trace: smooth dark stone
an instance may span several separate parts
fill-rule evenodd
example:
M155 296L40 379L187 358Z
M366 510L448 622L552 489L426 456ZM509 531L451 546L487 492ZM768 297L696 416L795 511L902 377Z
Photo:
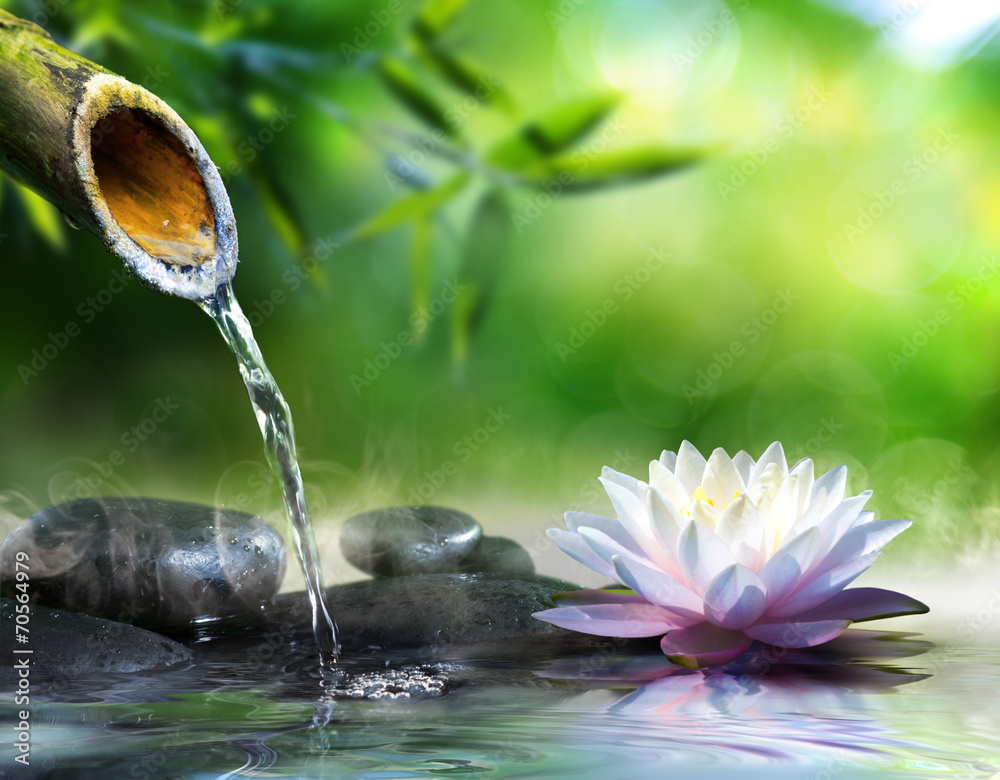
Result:
M431 506L409 506L375 510L351 517L343 526L340 533L340 545L345 558L356 567L369 574L389 577L416 574L449 573L458 571L461 563L474 549L482 534L479 524L467 514L447 508Z
M522 653L528 650L546 653L571 647L587 647L600 638L569 631L532 617L532 613L554 607L551 594L579 588L569 582L541 576L481 573L473 574L427 574L369 580L326 588L327 599L346 653L374 646L384 649L447 646L452 654L457 646L488 657ZM311 613L305 592L278 595L264 610L261 631L291 638L311 632Z
M264 520L246 513L183 502L138 498L106 498L71 501L38 512L15 529L0 546L1 590L7 597L16 594L16 554L27 554L28 593L32 602L164 631L185 630L191 623L253 611L277 592L285 568L285 548L280 536Z
M484 536L474 550L458 567L458 571L463 573L486 572L503 572L511 574L535 574L534 562L527 550L514 540L503 537Z
M142 671L190 661L193 653L181 644L164 636L128 624L47 608L33 603L26 619L22 617L22 631L17 633L18 602L4 597L0 602L0 636L3 649L0 664L5 670L4 687L16 687L14 672L26 657L30 663L29 677L41 675L71 678L88 673L109 673ZM26 642L18 642L18 633L27 638Z

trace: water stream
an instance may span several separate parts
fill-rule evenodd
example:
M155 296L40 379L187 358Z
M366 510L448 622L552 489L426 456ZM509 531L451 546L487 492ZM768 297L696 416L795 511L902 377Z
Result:
M271 469L280 480L285 508L305 577L307 591L312 610L313 629L322 665L339 658L339 648L335 624L327 609L323 579L310 516L305 501L303 484L296 457L293 423L290 411L275 380L265 364L248 320L241 310L230 285L221 285L214 297L198 304L214 320L237 362L263 436L265 455Z

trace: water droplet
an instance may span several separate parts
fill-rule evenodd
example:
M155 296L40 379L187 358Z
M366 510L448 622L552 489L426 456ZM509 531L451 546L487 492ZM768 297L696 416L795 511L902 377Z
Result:
M82 225L76 220L68 214L64 212L61 212L64 219L67 225L71 228L75 230L79 230L83 229L83 225Z
M254 547L254 551L257 556L261 556L263 555L263 551L261 547L256 545Z

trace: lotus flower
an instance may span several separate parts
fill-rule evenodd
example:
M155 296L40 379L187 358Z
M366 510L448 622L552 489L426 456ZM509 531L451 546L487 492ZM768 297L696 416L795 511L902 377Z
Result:
M666 451L650 465L648 484L605 467L601 479L619 519L576 512L566 513L567 530L549 529L549 535L565 553L601 574L622 584L626 589L585 590L556 596L557 607L534 614L540 619L575 631L612 637L662 637L660 647L671 661L690 668L727 663L742 655L754 641L786 648L812 647L837 637L853 622L929 611L924 604L897 592L872 587L844 589L877 559L883 546L912 523L906 520L874 521L872 512L862 510L872 491L845 499L846 467L840 466L815 479L812 459L805 458L789 468L780 443L773 443L756 463L744 450L732 458L717 448L707 460L686 440L676 453Z

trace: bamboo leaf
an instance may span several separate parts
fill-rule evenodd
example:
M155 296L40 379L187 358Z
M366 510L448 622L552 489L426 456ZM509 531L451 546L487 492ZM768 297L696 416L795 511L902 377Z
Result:
M58 209L42 197L26 187L16 183L15 189L19 193L29 221L34 230L42 237L49 246L62 252L66 247L66 239L63 220Z
M468 0L426 0L413 22L413 30L419 39L429 42L438 36L450 25L466 4Z
M711 150L698 147L641 146L622 150L608 150L597 153L581 151L549 158L543 166L537 166L532 172L539 187L557 177L567 191L593 189L619 185L672 173L692 165L711 155Z
M433 95L424 88L418 76L406 61L391 56L378 60L377 72L390 92L416 116L432 127L439 130L451 137L457 136L455 127L447 121L444 110Z
M578 142L609 116L621 99L617 93L606 93L580 98L564 104L524 125L513 135L495 145L486 158L494 165L510 170L520 170L533 162L562 152Z
M354 232L353 237L357 239L368 238L393 228L405 222L430 216L457 194L469 180L467 172L460 172L433 189L412 193L393 201L384 209Z
M459 283L462 294L458 296L452 310L453 354L457 361L464 361L470 340L481 323L495 294L498 281L507 256L510 236L510 209L500 189L494 189L487 192L478 203L471 219L459 273Z
M422 49L423 58L453 87L475 99L478 103L496 105L508 113L513 113L514 108L510 97L492 74L486 72L466 59L458 57L434 45L428 45Z

